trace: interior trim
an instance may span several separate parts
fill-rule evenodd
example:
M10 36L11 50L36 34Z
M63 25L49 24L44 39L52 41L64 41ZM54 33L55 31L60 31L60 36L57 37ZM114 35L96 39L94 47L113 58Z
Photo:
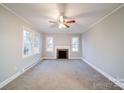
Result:
M120 81L109 74L105 72L99 68L89 62L89 61L82 57L82 61L86 63L87 64L100 73L108 79L123 89L124 89L124 83L120 82Z
M104 20L109 16L111 15L118 10L124 6L124 4L122 4L120 5L107 14L101 18L100 19L89 26L87 31L92 28L96 25L103 21Z
M25 22L32 26L34 25L32 24L30 24L32 23L28 21L23 17L19 15L11 9L5 5L1 3L0 4L0 5L6 9L13 14Z
M29 69L31 68L40 62L39 60L38 62L36 62L32 64L27 68L24 68L23 70L16 73L7 79L0 83L0 89L15 79L21 75Z
M124 4L121 4L121 5L114 9L110 12L101 18L97 21L90 25L86 31L87 31L92 28L99 23L109 16L111 15L122 7L124 6ZM23 17L19 15L11 9L5 5L1 3L0 4L2 6L9 11L24 21L32 26L34 25L32 24L30 24L32 23L28 21Z
M16 73L9 78L0 83L0 88L4 87L6 85L15 79L23 73L20 71Z
M42 60L47 59L57 59L54 57L43 57L41 58ZM68 59L83 59L80 57L71 57Z

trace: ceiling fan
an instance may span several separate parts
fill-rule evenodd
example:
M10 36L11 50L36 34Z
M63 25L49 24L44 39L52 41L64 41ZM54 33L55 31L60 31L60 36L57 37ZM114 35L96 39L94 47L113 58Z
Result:
M69 25L76 22L76 21L72 19L67 19L63 17L65 16L60 16L57 21L48 21L53 24L58 24L56 25L60 28L69 28L71 26Z

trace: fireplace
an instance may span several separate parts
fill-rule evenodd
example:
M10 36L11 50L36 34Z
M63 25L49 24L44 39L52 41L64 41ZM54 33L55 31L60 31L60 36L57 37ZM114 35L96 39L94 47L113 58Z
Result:
M68 59L68 49L57 49L57 59Z

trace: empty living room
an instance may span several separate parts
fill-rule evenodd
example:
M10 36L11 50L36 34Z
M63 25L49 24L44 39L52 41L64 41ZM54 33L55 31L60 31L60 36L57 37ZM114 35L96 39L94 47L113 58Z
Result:
M0 92L6 90L122 90L123 92L124 86L124 3L68 3L64 2L60 3L25 3L11 3L0 3Z

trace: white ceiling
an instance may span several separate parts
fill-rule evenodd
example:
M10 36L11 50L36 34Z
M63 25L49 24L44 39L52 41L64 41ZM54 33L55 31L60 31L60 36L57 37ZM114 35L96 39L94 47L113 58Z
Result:
M121 4L113 3L101 3L103 4L97 3L85 3L77 4L71 3L65 4L43 3L11 3L7 3L3 5L5 5L16 13L24 18L36 27L39 30L48 33L52 32L55 33L63 32L68 33L81 33L85 31L93 24L99 20L104 16L111 12L111 11L120 5ZM47 21L52 20L57 20L60 14L61 14L67 17L67 18L71 18L76 20L76 24L74 24L69 28L64 29L60 29L56 27L51 27L51 24Z

